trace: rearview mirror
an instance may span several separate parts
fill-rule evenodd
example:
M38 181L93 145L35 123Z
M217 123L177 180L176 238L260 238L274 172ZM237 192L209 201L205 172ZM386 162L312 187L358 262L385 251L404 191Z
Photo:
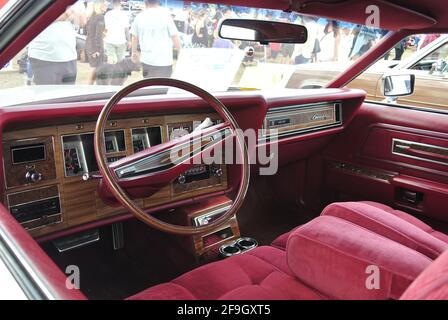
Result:
M219 31L219 36L224 39L259 42L262 44L267 44L272 42L279 43L288 43L297 44L306 43L308 34L305 26L287 23L269 21L265 21L245 19L227 19L222 22Z
M393 97L408 96L414 94L415 80L415 75L411 74L400 74L396 75L388 75L383 78L383 92L384 96L389 97Z

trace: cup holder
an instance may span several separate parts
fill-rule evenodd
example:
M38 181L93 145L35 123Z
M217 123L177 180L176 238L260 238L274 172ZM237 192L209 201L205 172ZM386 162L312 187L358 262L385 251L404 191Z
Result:
M231 244L226 244L220 247L219 251L221 256L225 258L233 256L241 253L241 249L234 243L229 243Z
M255 239L251 238L241 238L236 241L236 244L241 250L246 251L250 250L257 247L258 246L258 242Z
M220 247L219 252L222 258L225 258L240 254L255 248L258 246L258 242L255 239L251 238L241 238L236 241L231 243L225 244L224 245Z

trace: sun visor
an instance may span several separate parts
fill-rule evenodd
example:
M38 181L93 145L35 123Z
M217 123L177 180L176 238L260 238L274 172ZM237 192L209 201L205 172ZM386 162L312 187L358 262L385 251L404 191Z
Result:
M436 24L436 20L428 16L404 7L382 0L340 0L336 1L332 0L291 0L291 9L300 13L315 16L323 17L336 20L341 20L357 24L365 25L388 30L411 29L424 29L432 27Z

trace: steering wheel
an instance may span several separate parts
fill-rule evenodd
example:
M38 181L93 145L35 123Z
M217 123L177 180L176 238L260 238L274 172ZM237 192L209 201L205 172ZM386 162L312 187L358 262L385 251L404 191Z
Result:
M137 218L153 228L169 233L183 235L191 235L210 232L225 224L235 215L242 204L248 189L250 173L248 150L242 133L235 119L222 102L206 91L192 84L178 80L166 78L150 78L133 83L123 88L114 95L103 108L96 123L94 139L95 155L102 178L99 184L98 189L100 196L112 194L120 204ZM107 120L113 108L125 97L139 89L153 86L167 86L185 90L201 98L220 115L224 122L189 134L177 139L147 149L109 164L106 157L105 142L105 129ZM231 206L228 211L216 220L202 226L180 226L162 221L145 212L133 199L134 198L152 195L197 163L203 155L212 154L217 146L222 145L228 139L234 139L237 158L240 169L239 180L239 186Z

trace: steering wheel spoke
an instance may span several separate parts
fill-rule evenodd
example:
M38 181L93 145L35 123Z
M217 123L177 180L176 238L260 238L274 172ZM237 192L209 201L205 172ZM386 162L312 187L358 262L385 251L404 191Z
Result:
M187 135L152 148L147 149L128 157L122 159L110 165L111 169L115 175L121 187L129 187L162 186L168 184L184 172L192 167L196 164L202 164L203 156L204 152L213 153L214 151L218 152L226 140L233 136L233 131L228 123L222 123Z

